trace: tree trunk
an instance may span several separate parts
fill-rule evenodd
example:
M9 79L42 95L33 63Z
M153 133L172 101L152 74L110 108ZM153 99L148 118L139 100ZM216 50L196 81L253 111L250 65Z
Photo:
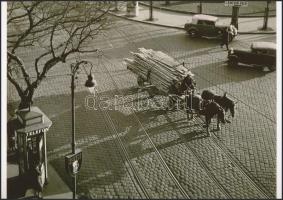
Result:
M21 100L19 105L18 108L18 109L22 109L29 108L33 103L34 88L29 88L27 93L25 95L21 96Z

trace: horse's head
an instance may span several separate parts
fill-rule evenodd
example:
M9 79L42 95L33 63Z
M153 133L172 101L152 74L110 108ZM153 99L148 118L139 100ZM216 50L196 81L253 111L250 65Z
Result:
M227 94L226 91L222 97L223 106L224 110L225 108L227 112L227 109L229 109L232 117L234 117L235 113L235 102L228 97L227 98Z
M213 91L209 90L203 90L202 95L201 93L201 97L205 100L210 100L214 99L215 94L214 93Z

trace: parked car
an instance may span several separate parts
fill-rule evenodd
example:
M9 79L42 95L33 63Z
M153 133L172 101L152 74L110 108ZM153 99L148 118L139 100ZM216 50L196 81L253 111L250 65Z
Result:
M192 17L192 21L188 23L186 23L184 27L190 37L202 37L200 36L212 37L221 38L221 36L223 32L226 28L229 28L230 32L230 36L229 38L230 42L232 41L237 34L237 30L234 26L220 21L219 18L214 16L201 14L197 14Z
M254 42L253 44L252 42L250 49L235 49L231 48L228 52L228 65L233 67L238 66L239 63L246 64L247 64L254 67L260 67L263 71L264 67L268 67L270 71L272 71L276 70L276 44L271 42Z

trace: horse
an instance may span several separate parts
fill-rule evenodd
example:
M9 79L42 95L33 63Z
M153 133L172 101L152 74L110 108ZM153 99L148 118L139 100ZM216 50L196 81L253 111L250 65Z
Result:
M225 116L225 111L219 104L214 101L210 100L207 101L202 99L200 95L195 95L191 94L186 96L185 104L186 104L187 119L189 120L193 118L188 116L190 115L192 110L195 110L197 114L206 116L205 117L205 123L206 131L208 136L212 136L211 135L209 131L209 126L211 122L211 119L215 116L217 116L217 130L220 130L220 123L221 121L224 125L226 123Z
M228 111L229 110L232 117L234 117L235 113L235 104L236 104L233 100L228 97L227 96L227 92L224 92L224 96L218 95L209 90L204 90L201 95L202 98L206 100L212 100L219 104L225 111L226 114ZM230 121L226 120L226 121L230 123Z

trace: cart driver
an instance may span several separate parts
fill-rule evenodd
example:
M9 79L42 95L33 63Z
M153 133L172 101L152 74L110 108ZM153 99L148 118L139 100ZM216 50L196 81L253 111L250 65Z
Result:
M181 91L184 92L194 91L196 87L196 83L194 79L193 78L194 74L189 71L188 71L185 78L183 80L181 84Z

